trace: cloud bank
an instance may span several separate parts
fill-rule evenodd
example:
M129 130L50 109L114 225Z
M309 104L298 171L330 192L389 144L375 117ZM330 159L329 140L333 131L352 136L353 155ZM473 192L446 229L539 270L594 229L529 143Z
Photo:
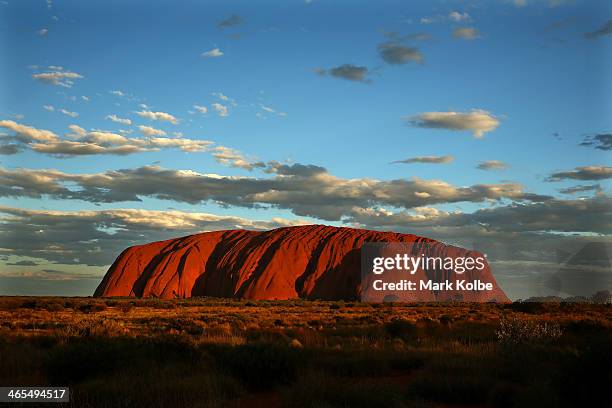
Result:
M0 180L3 186L0 190L0 196L80 200L98 203L141 201L145 198L153 198L193 204L212 202L227 206L254 208L274 208L287 209L299 216L309 216L329 221L338 221L350 214L354 207L368 208L376 205L407 209L442 203L479 202L498 202L504 199L523 201L546 201L552 198L526 192L519 183L479 184L458 187L439 180L426 180L418 178L386 180L368 179L347 179L334 176L324 168L312 165L251 162L240 156L234 156L232 150L218 149L218 161L230 161L232 165L245 168L259 168L272 177L243 177L201 173L190 170L174 170L156 166L147 166L131 169L122 169L90 174L67 173L52 169L41 170L0 168Z

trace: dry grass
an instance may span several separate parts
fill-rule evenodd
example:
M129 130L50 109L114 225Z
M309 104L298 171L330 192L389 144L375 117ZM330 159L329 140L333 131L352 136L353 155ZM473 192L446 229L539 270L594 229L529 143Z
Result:
M255 406L265 396L266 405L311 407L476 405L494 407L543 406L545 400L552 406L607 406L606 384L610 381L609 363L612 353L612 307L608 305L580 304L375 304L311 301L247 301L220 299L161 300L151 299L32 298L0 297L0 382L4 385L72 385L73 406L97 407L116 406L134 407L147 406Z

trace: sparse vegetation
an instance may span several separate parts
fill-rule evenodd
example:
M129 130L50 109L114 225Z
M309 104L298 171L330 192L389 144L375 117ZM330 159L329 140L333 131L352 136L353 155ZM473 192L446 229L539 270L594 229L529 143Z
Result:
M529 343L549 343L558 340L562 335L562 330L559 324L550 322L535 320L528 320L514 316L512 317L502 317L496 334L500 343L506 346L514 346Z
M241 407L245 406L298 407L436 407L443 406L516 407L545 406L549 407L606 406L612 351L612 306L608 304L579 303L479 304L373 304L313 301L252 301L194 298L189 300L60 298L0 298L0 383L4 385L70 385L72 390L70 407Z

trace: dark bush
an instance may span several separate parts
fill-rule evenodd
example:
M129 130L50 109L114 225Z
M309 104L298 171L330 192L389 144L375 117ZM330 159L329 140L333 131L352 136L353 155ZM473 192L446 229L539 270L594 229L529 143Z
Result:
M345 302L341 300L334 303L330 304L330 309L335 310L341 309L345 307Z
M63 346L59 346L51 351L46 357L44 364L44 368L51 385L58 385L72 384L95 377L97 375L111 372L124 361L122 358L126 353L122 343L108 340L87 340L79 339L78 342L71 342Z
M130 312L133 308L133 303L129 302L123 302L119 304L119 310L124 313L126 313Z
M134 302L134 307L146 307L160 309L173 309L177 307L177 304L172 300L166 300L158 299L152 298L154 299L145 299Z
M540 302L525 301L521 302L515 302L507 306L512 310L516 312L521 312L531 314L538 314L546 311L547 306L546 303Z
M63 302L55 301L54 301L46 303L43 307L44 309L53 312L57 312L62 311L64 310L64 306Z
M429 404L423 404L417 401L412 401L406 405L402 399L402 387L397 385L383 384L372 382L355 382L327 376L319 373L313 373L298 379L300 380L286 392L287 406L298 408L324 407L329 408L366 408L375 407L398 408L409 407L414 408L429 407Z
M511 408L515 406L516 398L517 396L518 386L514 384L505 382L500 382L491 389L488 394L488 405L497 408Z
M449 374L441 374L433 376L418 376L410 385L410 391L415 395L424 398L428 400L446 404L482 404L486 402L489 391L493 387L494 382L491 378L472 374L473 373Z
M15 310L21 308L23 303L21 299L15 298L5 297L7 298L0 299L0 310Z
M44 370L51 385L62 385L78 383L101 376L111 376L115 371L128 368L133 369L139 367L144 370L151 364L163 365L172 362L182 362L193 364L199 360L197 351L189 344L175 337L170 337L153 340L127 338L123 337L105 338L93 337L95 338L74 338L50 350L44 362Z
M21 308L28 309L36 309L40 307L40 305L39 301L35 300L26 300L28 301L24 301L21 305Z
M590 346L587 350L574 357L567 358L561 368L557 371L557 375L553 383L557 391L567 406L601 407L609 406L610 402L609 388L612 383L612 339L608 338Z
M405 339L415 337L417 333L417 329L415 324L409 321L401 319L395 319L385 324L385 330L389 336L399 338Z
M104 311L107 309L107 305L104 303L86 303L78 305L78 310L84 313L92 313Z
M315 361L312 362L313 366L318 370L325 372L337 377L356 377L379 376L389 372L390 370L390 362L388 358L384 358L376 354L361 352L328 352L326 353L318 353Z
M237 378L250 388L259 390L272 388L278 385L291 383L296 379L299 366L303 364L304 356L301 350L287 347L267 344L249 344L241 346L225 346L217 345L209 347L210 354L220 372L225 372Z

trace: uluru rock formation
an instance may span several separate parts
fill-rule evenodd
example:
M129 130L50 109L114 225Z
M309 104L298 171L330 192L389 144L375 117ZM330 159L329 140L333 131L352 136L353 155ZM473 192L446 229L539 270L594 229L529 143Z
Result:
M414 235L318 225L308 225L282 228L266 231L230 230L209 232L131 247L124 250L112 265L95 291L94 296L124 296L168 298L202 296L255 299L292 299L297 298L339 300L359 299L361 292L360 248L367 242L425 243L438 256L471 256L477 253ZM486 265L486 269L458 275L444 271L427 276L433 280L475 279L493 284L493 291L420 291L400 300L425 301L461 299L465 301L509 301Z

